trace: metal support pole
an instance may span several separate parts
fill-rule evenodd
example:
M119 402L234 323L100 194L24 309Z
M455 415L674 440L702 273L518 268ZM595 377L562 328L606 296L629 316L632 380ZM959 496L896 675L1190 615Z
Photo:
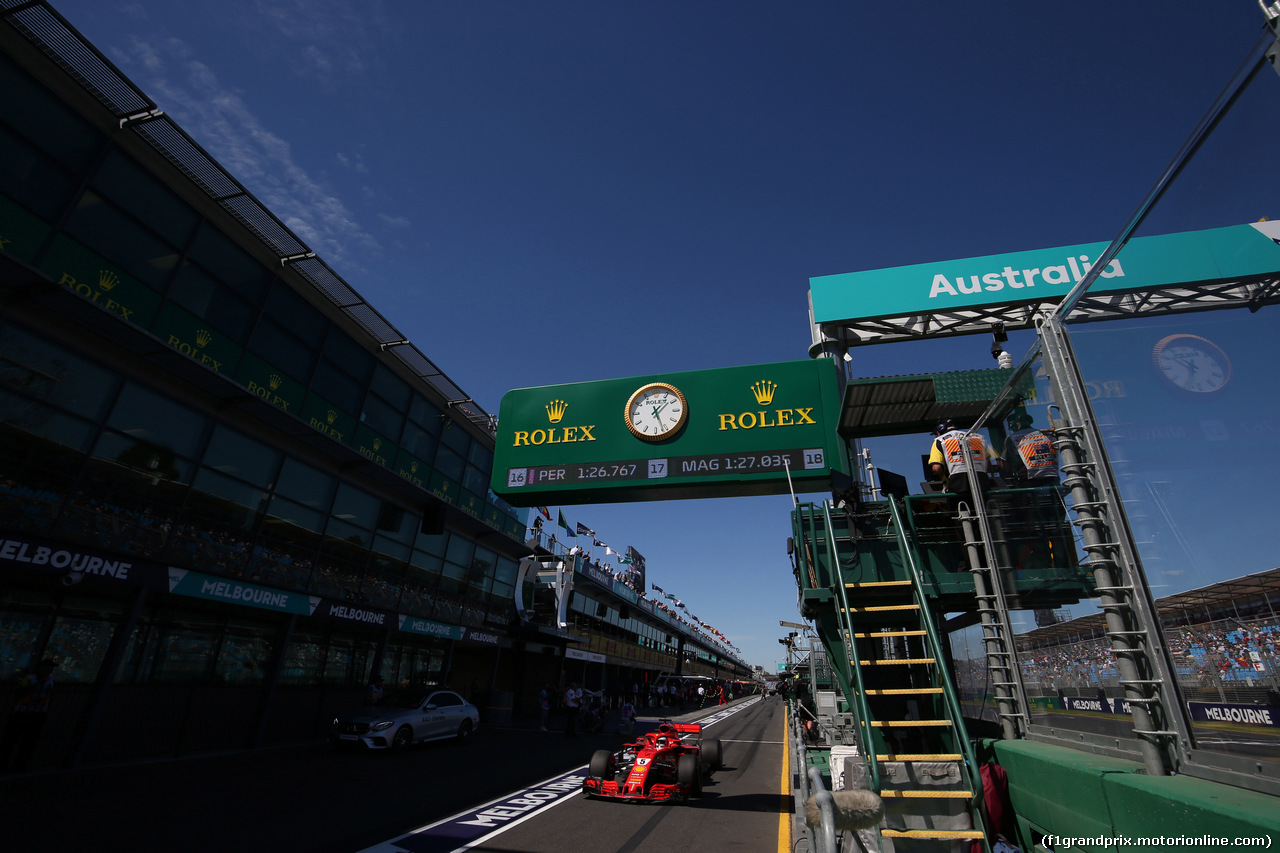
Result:
M74 738L75 746L68 768L78 768L83 764L104 715L115 677L119 670L135 627L141 615L148 593L147 588L139 588L129 613L114 631L90 694L90 699L78 725L79 730Z
M1060 463L1088 558L1086 565L1093 573L1105 624L1132 717L1139 750L1149 775L1167 775L1177 770L1184 750L1192 744L1189 719L1177 693L1173 667L1147 582L1137 557L1129 525L1115 487L1075 358L1061 321L1054 317L1037 323L1048 373L1064 417L1054 424Z
M826 790L823 781L821 771L818 767L809 767L808 772L811 794L819 810L820 820L819 826L813 828L816 853L837 853L835 826L834 803L832 794Z

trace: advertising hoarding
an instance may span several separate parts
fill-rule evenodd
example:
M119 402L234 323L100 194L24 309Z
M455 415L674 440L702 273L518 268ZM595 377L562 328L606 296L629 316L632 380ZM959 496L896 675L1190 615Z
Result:
M839 408L836 367L829 358L663 374L513 390L504 396L500 410L491 489L514 506L529 506L547 502L582 503L784 493L793 485L797 492L828 489L831 470L848 471L835 431Z

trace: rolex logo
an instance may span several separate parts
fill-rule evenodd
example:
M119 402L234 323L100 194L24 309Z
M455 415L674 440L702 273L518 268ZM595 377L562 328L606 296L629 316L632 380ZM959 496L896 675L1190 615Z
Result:
M196 333L196 341L199 347L204 347L212 340L212 335L208 330L200 329Z
M375 438L373 442L373 450L376 451L380 450L381 445L382 441L381 438Z
M328 409L326 416L326 420L328 424L332 425L335 421L337 417L337 412L333 409Z
M547 411L550 423L559 423L562 419L567 409L567 404L562 400L551 400L545 407Z
M418 470L419 465L417 461L413 461L410 465L410 469L411 473L416 474Z
M269 386L273 391L278 390L283 381L283 377L274 373L269 375Z
M119 283L120 279L116 274L109 270L100 270L98 280L99 288L104 291L110 291Z
M776 383L766 380L761 380L750 386L752 392L758 404L763 405L769 405L772 403L777 387Z

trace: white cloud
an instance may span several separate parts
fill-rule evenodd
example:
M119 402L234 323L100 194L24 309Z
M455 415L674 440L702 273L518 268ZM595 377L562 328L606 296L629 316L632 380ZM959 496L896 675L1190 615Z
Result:
M347 169L362 175L369 175L369 170L364 161L362 153L358 151L353 154L349 155L339 152L334 155L340 165Z
M138 2L129 2L121 5L120 10L121 15L131 17L142 20L148 20L149 17L143 4Z
M278 30L280 38L297 46L293 53L299 60L297 72L325 84L344 85L353 77L364 76L370 64L378 65L381 54L381 34L389 31L390 23L379 2L368 0L359 4L352 4L346 0L256 0L255 8L267 23Z
M304 242L334 267L343 262L353 265L356 251L376 250L377 241L360 223L339 197L295 161L289 143L277 136L254 115L236 91L223 86L213 70L193 57L191 49L181 40L170 39L154 44L136 39L129 54L112 57L123 68L140 65L146 72L138 82L157 104ZM356 157L357 172L364 164Z

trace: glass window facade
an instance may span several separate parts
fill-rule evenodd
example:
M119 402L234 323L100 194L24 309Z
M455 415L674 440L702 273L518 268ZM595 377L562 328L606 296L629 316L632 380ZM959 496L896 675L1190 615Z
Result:
M75 113L28 74L5 57L0 57L0 85L6 93L4 111L14 132L60 165L73 172L81 172L88 167L103 143L103 137L90 124Z
M461 603L442 611L433 599L436 591L506 612L514 592L515 560L482 548L460 533L422 534L420 514L294 457L285 450L210 419L167 396L123 378L19 327L0 326L0 352L6 367L0 374L0 415L11 439L0 453L5 481L0 500L14 510L8 525L22 532L46 535L283 588L375 603L378 607L440 617L464 612ZM73 416L65 407L97 419ZM407 582L412 580L412 595L404 597Z
M93 188L133 217L155 231L160 238L175 247L186 247L194 234L200 218L194 211L154 177L116 149L110 150L94 174Z
M74 177L40 149L9 129L0 127L0 191L19 205L47 222L55 219L68 203L77 187Z
M149 331L179 351L296 416L320 432L353 448L372 441L379 447L369 458L421 486L439 475L477 495L485 495L493 452L416 390L391 364L378 361L371 343L357 340L312 304L284 279L273 258L258 258L198 212L148 170L88 126L31 77L4 58L0 70L7 94L0 112L0 222L7 232L30 238L5 247L39 267L66 289ZM166 431L167 394L152 392L152 400L136 383L114 403L118 409L109 424L115 435L98 443L97 458L159 453L150 463L166 468L167 480L189 482L195 471L187 464L207 437L188 411ZM49 434L79 447L88 437L82 424L48 412ZM524 534L510 509L503 506L502 531L518 540ZM64 397L75 387L108 395L110 387L67 381L58 386ZM68 404L71 410L94 421L101 413ZM312 505L315 496L294 496L292 500ZM359 423L373 431L378 439L356 429ZM85 378L101 372L99 367L88 367ZM62 222L61 234L47 223ZM442 435L447 451L438 450Z
M0 325L0 498L11 529L281 588L366 602L440 619L511 606L515 560L481 549L465 534L421 535L421 508L412 501L391 500L335 473L337 466L301 458L285 442L221 421L163 383L110 367L112 361L73 340L55 341L19 321ZM0 64L6 96L0 103L0 217L7 233L33 234L29 245L11 247L72 293L88 299L295 416L327 437L355 448L358 422L397 447L375 455L382 465L424 487L437 472L484 495L493 454L389 365L295 290L273 259L256 257L6 58ZM175 682L217 677L230 682L252 681L251 666L225 661L247 657L256 640L237 634L225 660L201 643L202 629L152 628L146 638L148 671ZM329 680L364 666L356 652L328 650L314 677ZM524 528L504 504L500 531L518 541ZM195 660L212 654L215 662L197 673ZM448 432L447 449L438 459L439 436Z

